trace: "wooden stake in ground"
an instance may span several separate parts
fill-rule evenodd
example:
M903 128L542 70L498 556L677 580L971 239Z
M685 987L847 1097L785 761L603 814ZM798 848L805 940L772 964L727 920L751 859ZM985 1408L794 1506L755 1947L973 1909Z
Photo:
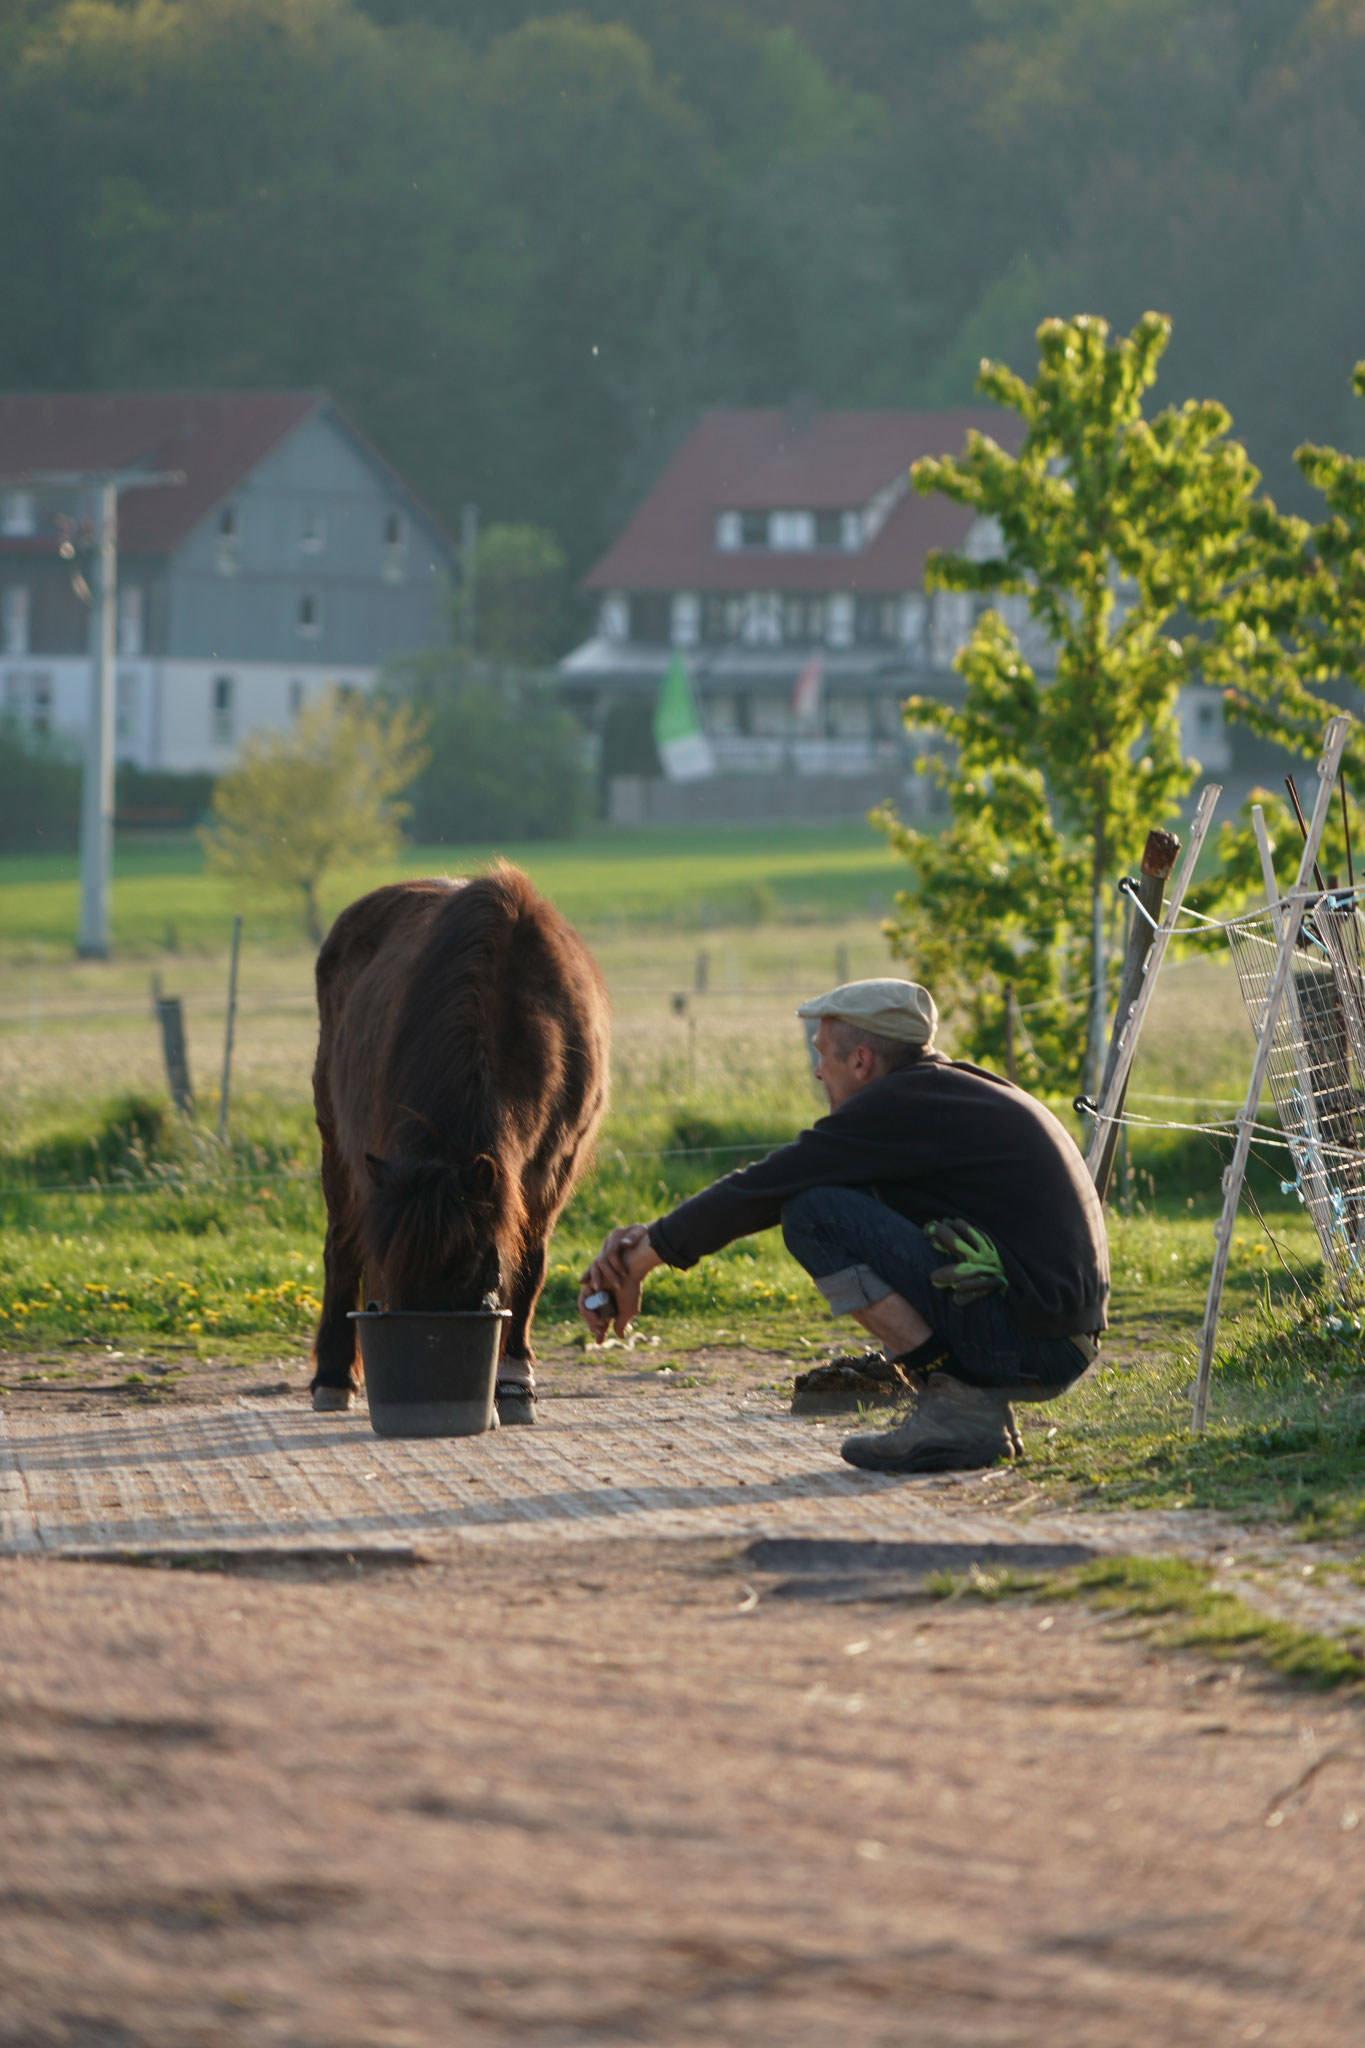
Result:
M1168 831L1156 829L1148 833L1137 884L1130 892L1136 907L1132 914L1111 1037L1100 1092L1101 1101L1109 1088L1117 1062L1120 1038L1139 992L1160 915L1167 882L1180 851L1180 838ZM1120 1127L1117 1121L1098 1126L1090 1148L1092 1177L1101 1202L1105 1201L1112 1172ZM1116 1116L1121 1116L1127 1084L1118 1097Z
M226 1137L237 1002L238 971L242 918L238 913L234 918L231 946L224 1047L220 1089L217 1135L219 1143L225 1142Z
M187 1116L193 1113L193 1096L189 1073L182 1000L177 996L164 996L158 975L152 979L154 1011L160 1026L164 1057L169 1087L177 1109Z
M1103 1149L1103 1133L1115 1124L1159 970L1176 923L1222 787L1211 783L1202 791L1191 830L1191 838L1167 904L1143 964L1138 994L1117 1025L1113 1061L1098 1107L1098 1113L1086 1160L1093 1177Z
M1310 885L1351 720L1339 715L1327 724L1323 758L1318 765L1319 786L1311 821L1307 826L1298 873L1280 926L1278 957L1263 1016L1245 1102L1237 1121L1238 1134L1233 1157L1223 1176L1224 1204L1216 1234L1214 1259L1202 1331L1192 1413L1192 1432L1200 1435L1205 1428L1213 1352L1233 1233L1260 1096L1267 1076L1277 1021L1290 984L1295 949L1306 911L1318 892Z

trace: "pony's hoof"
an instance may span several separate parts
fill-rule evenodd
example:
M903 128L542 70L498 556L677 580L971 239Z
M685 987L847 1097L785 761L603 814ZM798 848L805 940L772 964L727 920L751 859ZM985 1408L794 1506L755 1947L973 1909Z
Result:
M318 1412L337 1412L351 1409L355 1397L353 1388L330 1385L317 1385L312 1390L312 1409Z

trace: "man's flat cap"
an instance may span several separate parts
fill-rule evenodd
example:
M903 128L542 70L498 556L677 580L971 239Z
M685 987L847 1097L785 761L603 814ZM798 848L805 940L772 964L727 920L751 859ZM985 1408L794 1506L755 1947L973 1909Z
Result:
M920 985L894 978L878 978L847 983L800 1005L795 1014L806 1019L831 1018L862 1026L879 1036L931 1049L938 1024L938 1013L931 994Z

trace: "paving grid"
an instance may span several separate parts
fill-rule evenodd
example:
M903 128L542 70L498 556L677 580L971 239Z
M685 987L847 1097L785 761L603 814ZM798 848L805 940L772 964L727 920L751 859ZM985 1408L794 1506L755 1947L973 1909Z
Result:
M614 1536L735 1538L798 1537L904 1540L950 1547L1037 1544L1040 1537L1109 1552L1138 1548L1209 1557L1247 1533L1202 1512L1082 1515L1044 1512L1029 1517L1026 1530L1008 1513L962 1503L963 1475L908 1480L856 1471L838 1459L843 1420L814 1425L752 1400L690 1394L546 1401L538 1426L458 1439L396 1440L375 1437L363 1405L346 1415L318 1415L298 1404L143 1410L111 1416L0 1415L0 1553L38 1555L239 1549L406 1550L432 1537L498 1542Z

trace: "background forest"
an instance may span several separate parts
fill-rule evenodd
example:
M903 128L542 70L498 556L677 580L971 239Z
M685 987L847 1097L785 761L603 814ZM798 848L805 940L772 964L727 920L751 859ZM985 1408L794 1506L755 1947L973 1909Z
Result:
M1326 0L589 0L569 14L517 0L0 0L0 388L325 385L450 521L471 497L489 521L531 521L556 533L573 572L585 567L705 405L781 403L800 391L831 405L963 403L983 353L1030 367L1042 315L1093 309L1123 328L1152 305L1176 320L1157 400L1217 395L1282 503L1304 497L1291 452L1306 437L1350 449L1361 431L1350 392L1365 275L1365 7Z

